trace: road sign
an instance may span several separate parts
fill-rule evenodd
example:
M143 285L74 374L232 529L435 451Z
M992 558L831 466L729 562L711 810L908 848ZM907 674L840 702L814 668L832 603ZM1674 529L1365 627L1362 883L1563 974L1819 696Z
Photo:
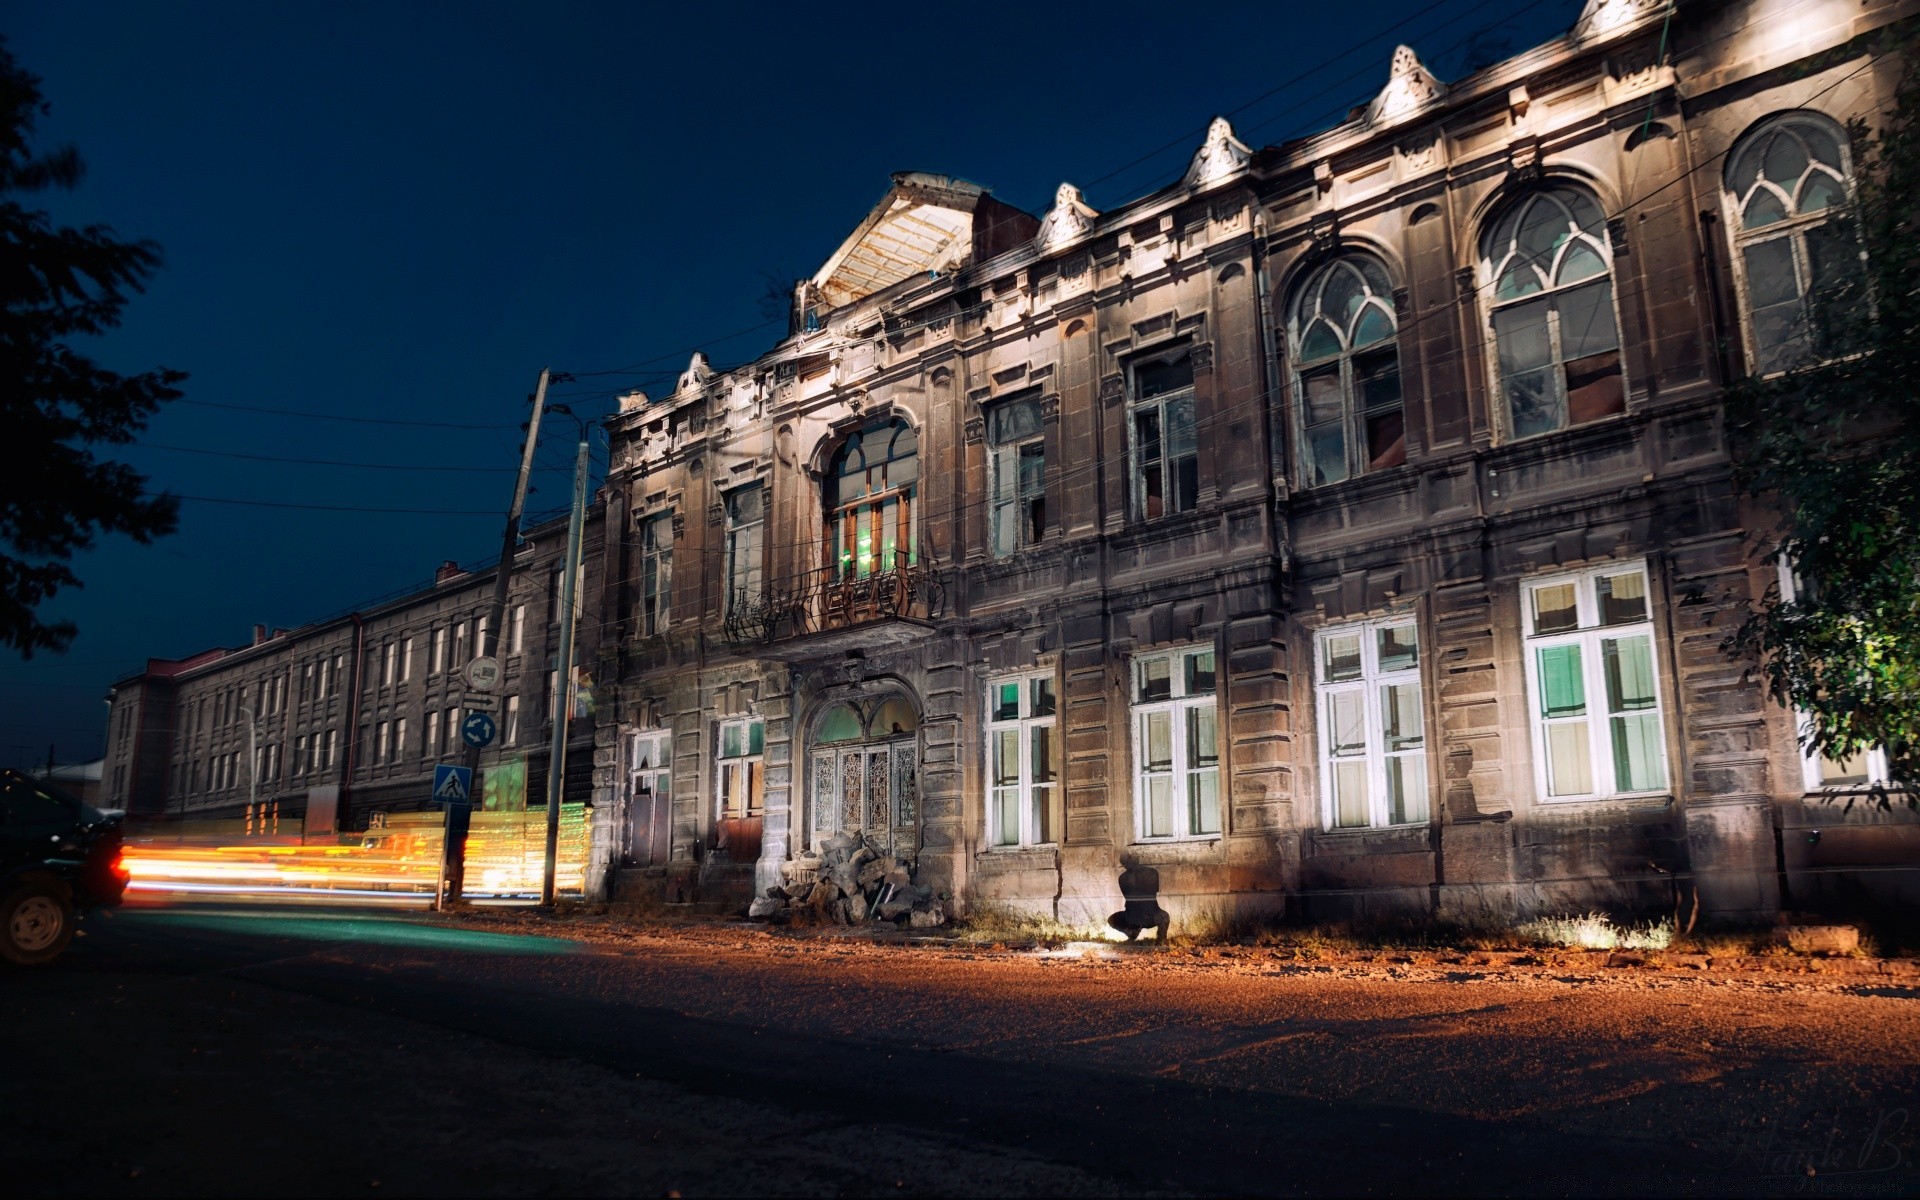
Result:
M474 712L468 714L461 723L461 735L466 744L478 748L485 747L494 740L497 730L496 721L485 712Z
M475 691L492 692L498 687L502 675L498 659L490 656L481 656L473 659L464 668L463 675L467 685Z
M464 693L460 700L460 706L471 712L497 712L501 704L499 697L487 694L471 693Z
M435 768L433 798L435 802L468 803L471 797L471 770L466 767L448 764L437 764Z

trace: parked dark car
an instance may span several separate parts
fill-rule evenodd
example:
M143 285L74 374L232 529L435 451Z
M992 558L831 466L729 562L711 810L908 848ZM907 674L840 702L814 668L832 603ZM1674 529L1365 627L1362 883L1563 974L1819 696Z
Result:
M0 958L22 966L40 964L56 958L73 939L79 910L120 904L128 879L122 860L121 815L102 812L50 784L12 769L0 769Z

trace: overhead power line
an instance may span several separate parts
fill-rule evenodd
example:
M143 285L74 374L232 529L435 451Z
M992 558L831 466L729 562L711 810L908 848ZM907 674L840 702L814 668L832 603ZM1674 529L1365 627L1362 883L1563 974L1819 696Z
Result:
M352 416L343 414L240 405L186 398L179 398L170 403L236 411L353 423L430 428L492 431L518 428L514 423L467 423L409 420Z

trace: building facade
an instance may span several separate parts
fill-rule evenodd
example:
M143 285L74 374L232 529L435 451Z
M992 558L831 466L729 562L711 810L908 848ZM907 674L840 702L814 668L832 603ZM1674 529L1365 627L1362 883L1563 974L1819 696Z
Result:
M1832 797L1873 780L1874 764L1805 761L1788 714L1721 647L1741 605L1780 583L1757 558L1722 440L1721 386L1811 353L1820 282L1847 269L1843 205L1855 181L1848 121L1876 119L1900 70L1881 39L1903 6L1803 0L1691 5L1593 0L1566 36L1447 85L1402 46L1376 99L1327 132L1256 151L1217 119L1178 184L1103 213L1065 183L1040 219L951 177L906 173L795 297L789 337L747 365L718 372L697 354L668 397L628 396L610 423L602 667L594 800L630 814L622 858L673 898L745 895L783 881L783 865L851 829L888 844L958 911L986 902L1092 922L1119 907L1121 870L1150 865L1174 916L1295 909L1317 916L1667 907L1694 894L1706 914L1760 918L1846 885L1913 891L1912 870L1848 874L1844 867L1920 860L1920 825Z
M110 688L105 802L138 818L250 820L257 828L299 831L312 814L323 829L362 830L374 812L429 809L435 764L462 761L463 671L487 635L495 568L467 571L450 562L440 567L433 586L295 630L256 626L249 646L213 649L179 661L157 660ZM483 752L483 779L493 778L482 802L511 807L544 803L554 715L565 519L528 531L516 557L497 655L502 669L495 743ZM566 799L584 802L590 789L592 733L590 667L577 672ZM597 517L584 524L581 607L598 589L601 525ZM590 615L579 622L578 642L590 664L599 629Z

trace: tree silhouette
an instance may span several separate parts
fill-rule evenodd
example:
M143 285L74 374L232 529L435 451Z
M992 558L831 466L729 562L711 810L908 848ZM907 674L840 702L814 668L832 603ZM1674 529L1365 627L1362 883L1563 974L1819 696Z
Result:
M160 249L150 241L124 242L108 226L60 227L21 199L53 188L72 190L83 176L83 162L71 146L37 154L28 145L37 119L47 112L37 77L23 70L0 38L0 389L0 445L7 453L0 475L0 641L28 658L38 649L64 650L78 630L71 621L42 621L38 608L63 588L83 586L69 564L75 552L91 547L100 533L124 533L143 543L173 531L177 521L177 500L147 494L145 477L121 463L97 458L93 447L130 443L164 402L176 398L183 373L164 369L128 376L104 369L72 345L75 338L96 337L117 326L129 293L138 292L160 263Z

